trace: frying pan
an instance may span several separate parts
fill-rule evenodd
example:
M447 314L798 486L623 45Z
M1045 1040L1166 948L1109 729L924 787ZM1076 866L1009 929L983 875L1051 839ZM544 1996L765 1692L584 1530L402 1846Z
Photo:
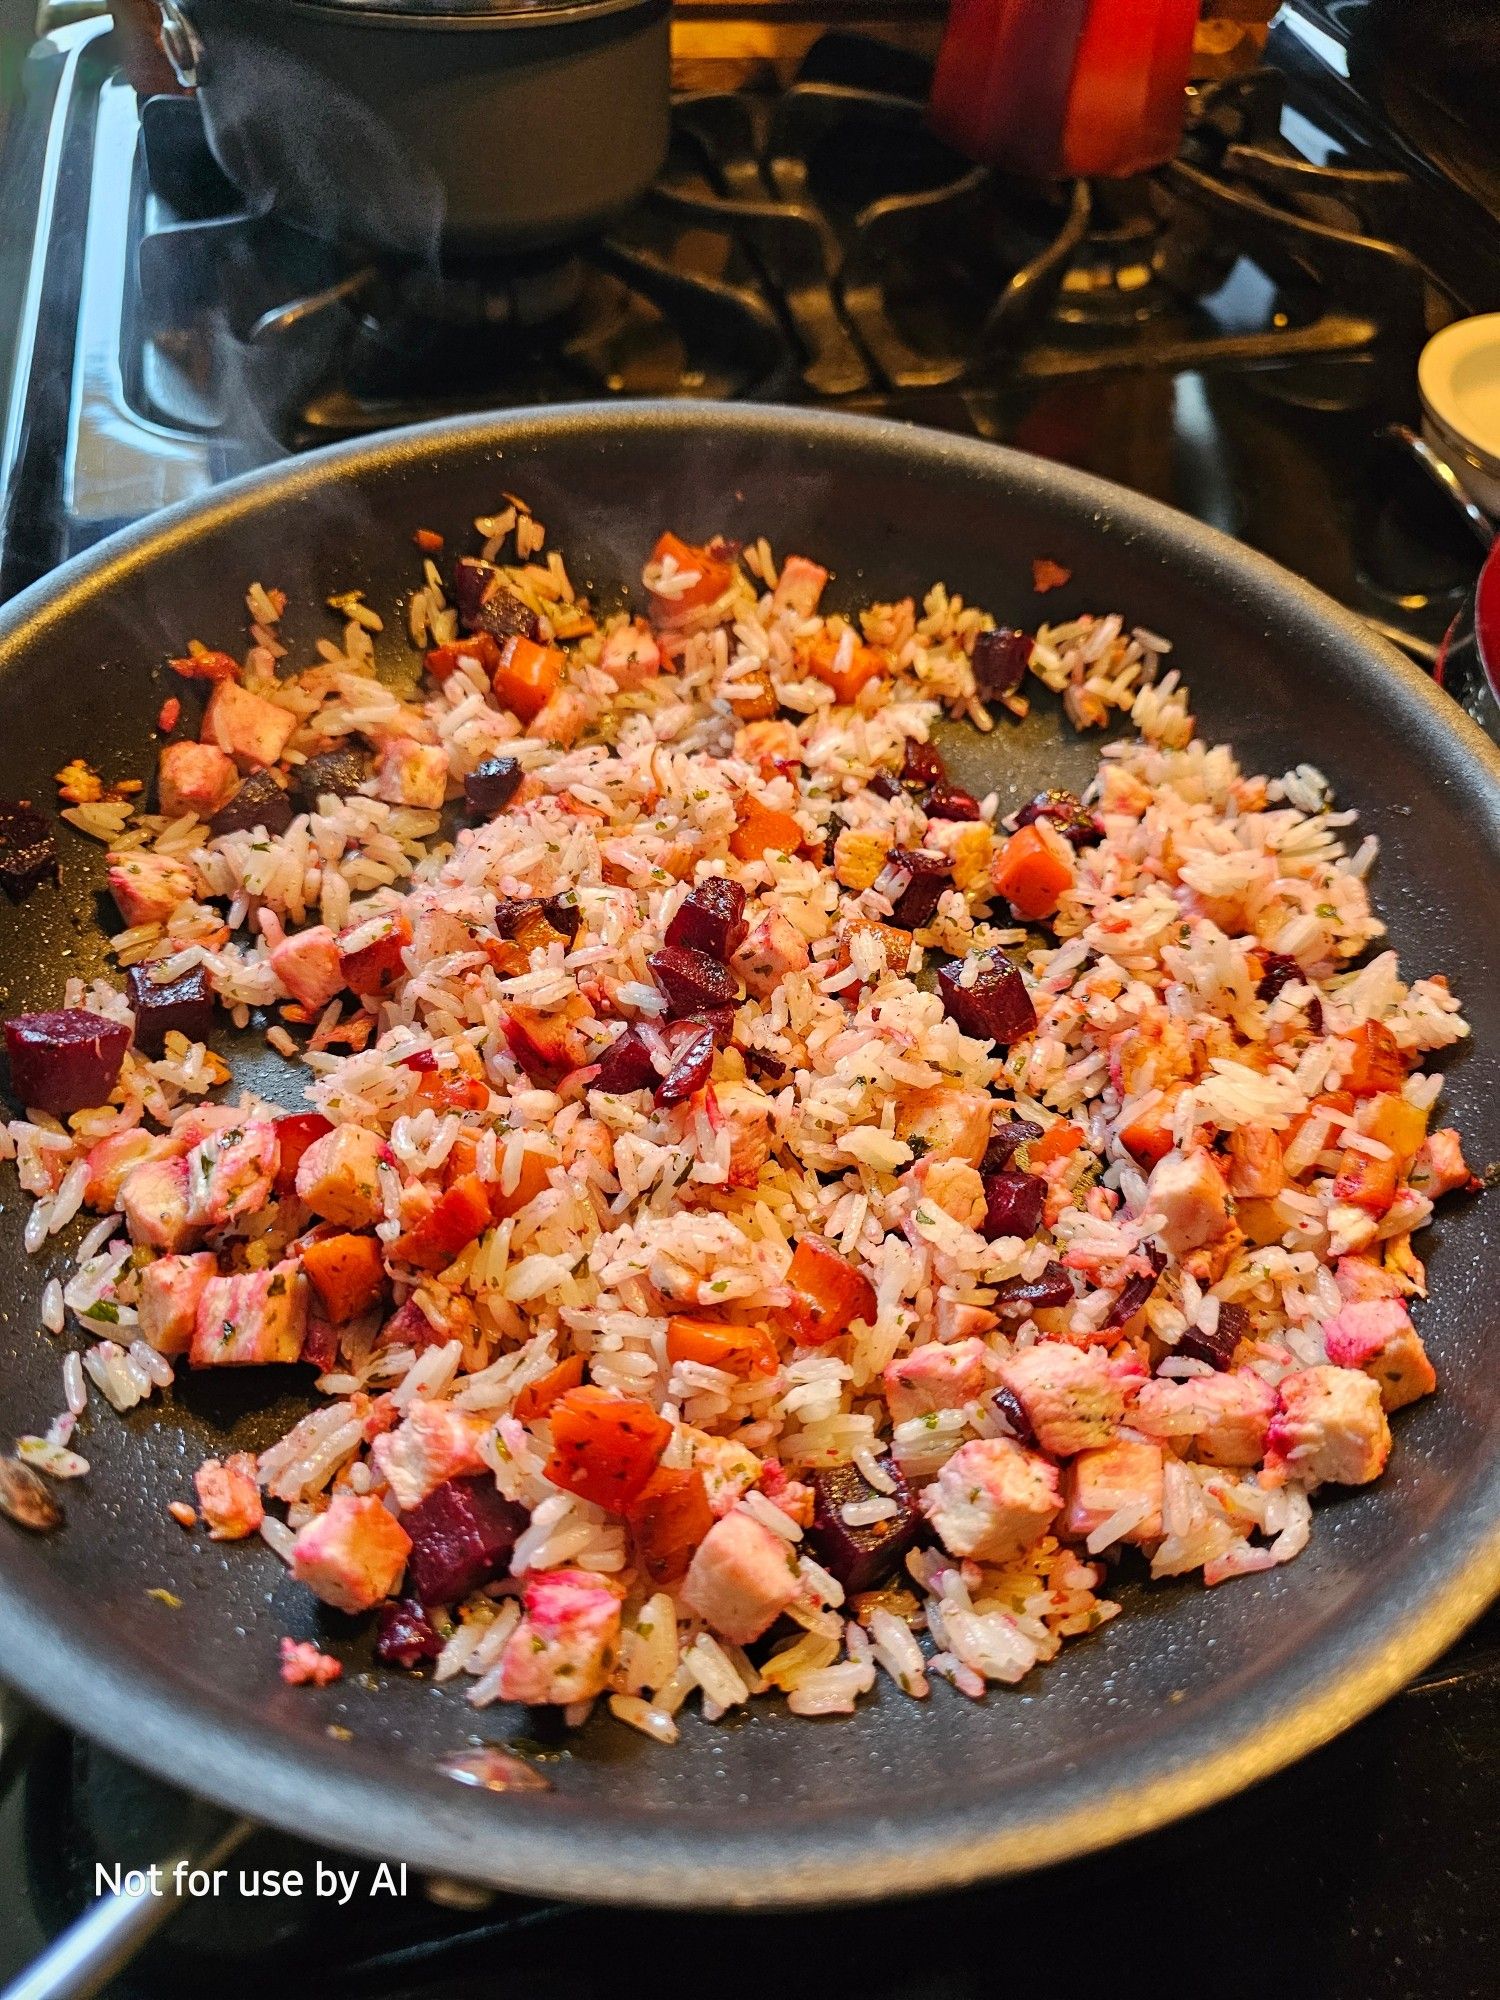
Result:
M680 1746L664 1751L602 1716L539 1759L553 1790L499 1795L454 1784L438 1760L477 1741L514 1742L536 1721L370 1665L364 1635L297 1589L268 1549L185 1536L163 1513L204 1453L263 1446L305 1406L306 1370L226 1372L183 1379L167 1407L88 1414L81 1443L94 1472L67 1492L66 1526L39 1540L0 1519L0 1673L57 1715L182 1787L318 1840L497 1885L569 1898L704 1907L822 1904L956 1885L1095 1848L1208 1804L1286 1763L1363 1715L1446 1646L1500 1586L1500 1249L1483 1199L1447 1209L1428 1237L1433 1292L1420 1318L1443 1378L1439 1394L1399 1417L1392 1469L1378 1485L1321 1500L1312 1547L1290 1567L1211 1590L1121 1578L1126 1614L1022 1684L971 1703L942 1684L921 1704L883 1688L852 1717L807 1723L768 1701L717 1726L685 1714ZM1474 1021L1474 1044L1452 1063L1446 1107L1477 1163L1500 1157L1500 754L1453 704L1352 619L1272 564L1161 506L1058 466L905 426L768 408L633 405L522 413L394 433L266 470L115 538L0 612L0 795L47 797L51 773L80 751L113 776L148 771L165 657L190 636L237 644L252 578L290 593L284 631L299 659L329 627L325 596L354 588L389 610L415 580L414 526L440 529L457 548L505 489L525 495L582 584L618 601L659 529L770 539L833 564L835 603L920 590L934 577L1014 622L1110 607L1173 638L1207 736L1232 740L1251 771L1316 761L1383 844L1376 891L1407 966L1447 971ZM103 965L95 901L102 857L65 831L64 885L0 916L5 1011L55 1003L63 976ZM55 1258L20 1255L24 1203L7 1190L0 1222L0 1431L40 1429L59 1406L59 1339L38 1332L37 1297ZM1097 757L1043 697L1027 724L947 740L958 781L1016 803L1046 784L1081 784ZM319 1638L347 1660L344 1681L289 1691L276 1678L276 1640L285 1633ZM291 1104L297 1078L253 1037L224 1041L243 1081ZM1039 602L1029 567L1042 554L1072 571L1072 583ZM395 616L377 644L383 662L409 661Z

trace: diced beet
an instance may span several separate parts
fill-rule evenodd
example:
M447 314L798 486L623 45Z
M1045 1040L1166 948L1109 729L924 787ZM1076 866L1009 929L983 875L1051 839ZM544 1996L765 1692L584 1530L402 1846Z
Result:
M745 891L741 884L722 877L712 877L692 887L669 923L665 936L667 946L689 947L723 963L728 960L748 935L748 924L744 917Z
M469 811L483 818L493 818L507 806L520 785L524 774L518 760L506 757L492 757L484 760L464 779L464 799Z
M258 770L247 777L230 798L209 820L210 833L215 837L262 828L269 834L280 835L289 828L295 815L295 808L289 795L270 770Z
M311 1365L318 1374L330 1372L338 1361L340 1348L338 1328L314 1311L309 1317L307 1330L304 1336L300 1360Z
M408 1298L383 1325L376 1336L375 1346L378 1350L407 1346L419 1355L432 1347L444 1344L447 1336L433 1325L415 1298Z
M699 1008L677 1018L677 1025L684 1027L690 1024L706 1026L712 1031L717 1048L725 1048L732 1042L736 1017L736 1008L729 1006L712 1008Z
M19 903L45 880L60 884L60 865L54 832L46 818L28 804L0 800L0 887L12 903Z
M939 751L931 744L908 738L904 745L901 781L908 789L922 790L945 783L947 779L946 765Z
M90 1011L70 1008L16 1017L5 1023L5 1038L10 1061L12 1092L22 1103L64 1119L77 1111L103 1105L116 1083L131 1034L123 1024Z
M684 1101L707 1082L711 1074L715 1050L715 1037L710 1026L699 1029L680 1045L668 1071L657 1086L654 1094L656 1104L664 1106Z
M128 995L135 1014L135 1044L151 1058L161 1055L168 1032L179 1032L195 1043L205 1040L214 1022L214 999L202 967L196 967L171 983L157 984L151 979L149 966L131 966L127 972Z
M1017 1150L1043 1137L1043 1129L1032 1121L1014 1120L995 1128L980 1164L980 1174L996 1174L1008 1168Z
M701 1008L716 1008L734 1004L738 997L737 983L725 966L704 951L678 944L669 944L649 956L648 963L658 985L667 997L669 1014L680 1015Z
M1236 1349L1250 1329L1250 1315L1244 1307L1234 1302L1221 1302L1215 1331L1210 1335L1197 1325L1191 1326L1182 1334L1174 1350L1176 1354L1202 1362L1220 1371L1228 1369Z
M973 822L982 818L980 803L968 792L949 784L943 784L932 788L924 802L924 809L930 819Z
M784 1077L787 1072L787 1065L780 1059L766 1052L751 1048L742 1048L741 1054L747 1070L752 1077L773 1082Z
M574 895L570 892L545 899L542 906L544 917L570 944L575 939L581 923L582 913Z
M1075 1288L1064 1265L1051 1260L1038 1278L1028 1280L1018 1276L1004 1281L995 1289L994 1304L1001 1309L1019 1308L1028 1312L1055 1309L1071 1305L1075 1299Z
M1029 665L1033 643L1032 636L1018 629L983 632L976 638L971 659L978 694L983 699L994 699L1013 694L1020 687Z
M889 801L902 795L902 786L897 778L886 772L879 772L867 783L866 790L878 798Z
M1316 1036L1321 1036L1324 1031L1324 1013L1321 998L1315 995L1308 1002L1306 1010L1306 1018L1309 1031Z
M896 849L891 856L891 862L909 871L908 885L894 901L891 921L897 927L910 931L921 927L930 922L946 885L951 879L951 864L945 856L924 850Z
M1051 789L1037 795L1017 812L1014 822L1018 828L1039 820L1047 821L1076 848L1097 844L1104 836L1104 828L1094 813L1073 794L1062 789Z
M320 797L330 795L344 798L357 793L370 775L370 760L363 752L349 745L310 758L294 769L292 779L302 810L314 810Z
M1038 1176L1012 1170L983 1176L987 1207L984 1232L991 1241L1003 1237L1031 1238L1042 1224L1047 1184Z
M442 1650L442 1641L429 1620L421 1604L413 1597L383 1603L378 1609L374 1652L381 1663L412 1670L421 1664L435 1662Z
M1008 1387L1001 1385L992 1390L988 1399L992 1408L1012 1436L1019 1442L1028 1446L1035 1444L1035 1435L1031 1422L1021 1401Z
M1271 952L1266 955L1261 976L1256 989L1256 998L1265 1003L1273 1002L1288 984L1301 981L1305 976L1296 958L1286 954Z
M888 1496L869 1483L853 1463L815 1469L807 1477L814 1490L814 1519L807 1538L816 1560L851 1594L873 1589L893 1575L917 1537L922 1517L907 1483L890 1455L883 1455L878 1463L896 1488ZM851 1526L842 1519L843 1507L885 1497L894 1501L899 1511L881 1520L861 1526Z
M629 1025L605 1051L599 1062L599 1072L592 1087L617 1095L656 1085L657 1075L648 1047L638 1029Z
M446 1480L415 1507L401 1513L400 1524L413 1541L406 1568L406 1587L423 1606L451 1604L506 1571L517 1539L529 1521L525 1509L501 1496L489 1472Z
M1149 1276L1137 1275L1130 1278L1122 1288L1101 1329L1106 1330L1124 1325L1148 1302L1168 1261L1166 1255L1153 1243L1144 1246L1144 1254L1152 1268Z
M494 928L501 938L512 938L527 923L543 915L543 905L540 899L507 897L497 900L494 916Z
M499 641L519 635L538 642L542 637L540 623L535 614L510 590L497 566L472 557L462 557L455 565L453 584L454 601L462 624L467 631L485 631Z
M1006 1046L1034 1031L1038 1020L1020 971L998 950L982 956L977 977L971 985L960 984L965 961L953 960L938 969L938 983L945 1010L965 1034Z

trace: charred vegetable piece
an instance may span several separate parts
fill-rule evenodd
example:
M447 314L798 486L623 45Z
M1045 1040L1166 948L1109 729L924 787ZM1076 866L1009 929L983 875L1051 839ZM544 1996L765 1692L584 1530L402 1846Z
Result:
M765 1081L778 1081L787 1074L787 1065L779 1058L766 1052L751 1048L742 1048L741 1053L746 1069L751 1076Z
M382 1603L377 1614L375 1655L383 1664L397 1665L411 1671L421 1664L435 1662L442 1650L442 1642L420 1603L413 1597Z
M658 1465L626 1511L640 1564L654 1583L670 1587L680 1582L687 1572L694 1551L711 1529L715 1518L709 1503L702 1474L697 1468L675 1469Z
M350 746L313 756L295 769L292 778L302 810L314 810L320 796L331 795L343 798L357 793L370 774L370 762L363 753Z
M1180 1356L1200 1361L1220 1371L1228 1369L1239 1343L1250 1331L1250 1315L1244 1307L1235 1302L1221 1302L1215 1331L1210 1334L1197 1325L1190 1326L1181 1336L1174 1351Z
M1295 958L1285 954L1272 952L1265 955L1262 974L1256 989L1256 997L1265 1004L1273 1001L1288 984L1301 981L1304 977L1301 966Z
M711 877L692 887L669 923L665 936L667 947L687 947L721 962L726 962L747 936L749 928L743 914L746 896L742 885L722 877Z
M976 638L971 659L977 691L981 699L996 699L1014 694L1023 681L1030 661L1034 641L1030 635L1018 629L983 632Z
M501 938L513 938L542 916L543 907L540 899L507 897L497 900L494 916L494 928Z
M995 1289L994 1304L1001 1309L1022 1309L1029 1312L1067 1307L1075 1301L1075 1288L1063 1264L1054 1261L1047 1264L1039 1277L1029 1280L1018 1276L1004 1281Z
M1045 1204L1046 1184L1040 1177L1017 1171L1007 1170L982 1177L987 1205L984 1233L992 1240L1004 1237L1030 1238L1041 1226Z
M982 816L979 802L968 792L947 783L933 788L924 801L924 808L929 818L952 821L978 821Z
M788 1312L790 1334L802 1345L823 1345L846 1332L855 1319L874 1324L878 1299L872 1283L827 1240L811 1233L800 1238L787 1272L786 1283L791 1295Z
M1062 789L1052 789L1037 795L1017 812L1015 817L1017 829L1041 820L1047 821L1076 848L1097 844L1104 838L1104 828L1094 813L1073 794Z
M489 1472L446 1480L416 1506L400 1514L400 1524L412 1541L406 1567L406 1587L423 1607L453 1603L507 1570L517 1539L529 1520L525 1509L501 1496Z
M483 818L493 818L506 808L520 785L524 774L516 758L492 757L484 760L464 779L464 799L469 811Z
M10 1060L12 1092L25 1105L65 1119L80 1110L104 1104L115 1085L130 1041L130 1031L121 1023L85 1010L72 1008L17 1017L5 1023L5 1039Z
M817 1561L841 1583L848 1594L875 1588L895 1573L917 1537L922 1517L911 1491L893 1459L887 1454L878 1461L895 1488L888 1496L869 1483L854 1464L815 1469L807 1476L814 1491L814 1519L807 1538ZM844 1508L884 1499L894 1501L897 1511L882 1520L851 1526L843 1517Z
M581 925L582 914L575 897L568 893L547 898L542 904L543 916L571 945Z
M544 1469L550 1482L611 1511L622 1513L646 1486L672 1434L672 1425L644 1400L621 1397L593 1385L585 1385L562 1396L551 1411L553 1449Z
M654 1097L657 1105L666 1106L684 1101L707 1082L711 1074L716 1043L713 1029L706 1026L698 1029L680 1045L666 1074L656 1086Z
M463 557L454 566L454 601L465 630L486 632L499 641L517 635L538 642L542 636L540 622L535 614L507 585L499 568L477 558Z
M980 1172L985 1175L1000 1173L1008 1167L1017 1151L1043 1138L1042 1127L1030 1121L1014 1120L998 1127L994 1130L980 1165Z
M1153 1244L1144 1246L1144 1253L1151 1268L1151 1275L1137 1275L1130 1278L1122 1288L1101 1330L1122 1326L1138 1312L1149 1300L1168 1261L1166 1254Z
M1000 952L983 954L976 978L968 986L961 983L965 961L952 960L938 970L938 983L945 1010L965 1034L1006 1046L1033 1032L1038 1024L1034 1008L1020 971Z
M0 800L0 886L13 904L20 902L48 878L56 885L60 882L59 858L52 827L42 814L27 804Z
M656 981L666 995L670 1015L682 1015L697 1009L732 1006L738 998L738 986L733 976L718 960L702 950L678 944L669 944L649 956L648 963Z
M866 789L877 797L888 801L901 795L902 787L900 781L890 773L879 772L869 780Z
M264 769L252 773L209 821L210 832L214 837L261 828L272 835L280 835L290 827L296 811L290 796L270 770Z
M908 870L909 883L893 903L892 923L903 930L912 931L928 923L934 915L945 886L951 878L951 864L947 857L921 850L896 849L891 856L891 862Z
M175 981L159 985L150 978L148 966L131 966L127 972L127 989L135 1017L135 1044L151 1058L161 1055L168 1032L179 1032L195 1043L203 1041L213 1026L214 1000L202 967L196 967Z
M990 1405L1015 1439L1028 1446L1035 1444L1035 1433L1024 1406L1012 1390L1002 1384L992 1391L989 1398Z
M620 1094L656 1085L658 1078L647 1044L636 1028L627 1026L600 1058L599 1071L593 1087L614 1094Z
M908 738L904 746L901 781L908 789L923 790L946 783L947 778L946 765L939 751L931 744Z

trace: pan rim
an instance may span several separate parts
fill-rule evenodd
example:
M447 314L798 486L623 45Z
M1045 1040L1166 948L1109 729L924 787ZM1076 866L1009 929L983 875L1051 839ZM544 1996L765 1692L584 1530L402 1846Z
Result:
M1414 1552L1349 1626L1324 1629L1230 1703L1231 1727L1214 1704L1172 1734L1105 1753L1061 1783L1045 1774L999 1805L965 1798L928 1809L876 1839L854 1813L787 1816L768 1830L765 1805L711 1838L590 1805L543 1815L529 1802L474 1797L435 1773L414 1788L400 1848L411 1863L537 1895L682 1908L795 1908L954 1888L1089 1852L1199 1810L1291 1763L1374 1709L1447 1646L1500 1589L1500 1465L1454 1509L1438 1549ZM0 665L71 610L147 567L156 555L275 500L290 500L365 468L590 432L618 443L645 429L690 438L707 430L810 449L848 439L934 469L974 475L1155 548L1217 562L1255 600L1274 601L1305 637L1356 650L1386 677L1414 724L1419 718L1474 770L1478 808L1500 830L1500 749L1414 666L1312 586L1217 530L1131 490L1015 450L890 421L776 405L584 404L441 421L333 446L253 472L125 530L61 567L0 610ZM0 1567L0 1673L39 1704L141 1765L170 1768L174 1781L225 1806L365 1854L390 1849L368 1831L391 1791L365 1770L339 1766L339 1744L312 1758L307 1745L168 1679L146 1659L105 1653L106 1630L75 1651L60 1590L29 1586Z

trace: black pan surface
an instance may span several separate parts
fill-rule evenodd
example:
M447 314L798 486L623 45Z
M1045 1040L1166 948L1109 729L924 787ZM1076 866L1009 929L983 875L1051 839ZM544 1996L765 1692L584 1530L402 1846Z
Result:
M875 1898L1015 1871L1110 1842L1204 1805L1288 1762L1377 1704L1447 1644L1500 1586L1500 1252L1484 1198L1447 1210L1428 1238L1433 1292L1420 1320L1442 1375L1441 1393L1399 1417L1392 1471L1377 1485L1320 1502L1312 1548L1288 1568L1207 1591L1124 1583L1127 1614L1022 1684L973 1704L942 1684L920 1705L883 1688L852 1717L808 1723L767 1701L717 1727L686 1715L681 1746L665 1751L602 1717L546 1757L552 1792L498 1795L462 1787L436 1769L445 1752L525 1735L525 1715L469 1708L458 1690L371 1669L363 1636L295 1588L268 1549L185 1536L163 1512L205 1452L265 1444L304 1406L305 1370L183 1380L166 1411L89 1412L78 1440L93 1464L58 1534L36 1540L0 1518L0 1672L58 1715L185 1788L339 1846L537 1893L667 1905L762 1906ZM1500 1157L1500 755L1456 707L1348 616L1266 560L1154 503L1049 463L908 427L765 408L640 406L525 413L397 433L275 467L114 539L0 611L0 795L52 801L51 774L81 751L113 776L149 773L166 656L191 636L239 647L249 579L287 589L294 658L331 630L325 595L356 587L387 611L418 578L413 527L442 529L456 548L507 488L527 497L580 581L610 597L629 586L658 530L769 538L836 567L835 601L920 590L934 577L1019 624L1037 621L1031 558L1046 554L1074 572L1044 612L1114 609L1173 638L1206 735L1230 739L1252 771L1315 761L1383 842L1376 892L1408 969L1448 971L1475 1025L1474 1045L1452 1061L1447 1107L1478 1164ZM0 913L0 993L6 1013L56 1002L64 975L103 964L97 916L102 852L64 827L64 886ZM0 1223L0 1437L43 1427L59 1406L60 1340L39 1331L37 1298L69 1244L36 1261L20 1254L25 1203L6 1174ZM1042 785L1086 778L1097 747L1074 740L1045 696L1028 724L949 746L962 779L1016 802ZM328 1690L286 1689L275 1676L278 1638L314 1635L346 1658L346 1679ZM297 1079L251 1035L234 1054L241 1078L290 1104ZM408 665L400 617L388 618L381 659Z

